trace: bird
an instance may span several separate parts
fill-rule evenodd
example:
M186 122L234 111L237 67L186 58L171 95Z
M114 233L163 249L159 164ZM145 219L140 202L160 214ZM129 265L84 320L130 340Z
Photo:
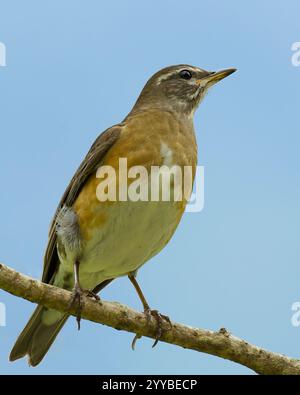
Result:
M113 280L127 275L142 302L145 314L156 318L158 323L157 341L161 334L161 320L169 318L151 309L137 281L137 272L145 263L161 251L173 236L185 210L189 196L176 200L174 196L174 180L170 183L174 199L163 200L160 191L158 199L122 199L120 191L126 183L133 185L133 179L121 178L120 159L126 159L127 168L142 167L148 171L155 167L171 168L173 165L180 169L187 167L191 168L191 184L193 184L197 163L197 144L194 123L194 113L210 87L236 71L233 67L216 72L185 64L179 64L161 69L148 80L137 99L132 109L123 121L107 129L97 137L69 184L60 201L50 226L48 241L44 258L42 281L73 292L70 305L76 304L78 328L80 327L81 309L85 297L99 298L98 293ZM41 362L68 318L68 314L38 305L30 319L18 338L9 356L11 362L27 355L29 365L36 366ZM120 186L116 199L104 199L105 191L114 185ZM99 176L99 172L114 168L116 177L113 182Z

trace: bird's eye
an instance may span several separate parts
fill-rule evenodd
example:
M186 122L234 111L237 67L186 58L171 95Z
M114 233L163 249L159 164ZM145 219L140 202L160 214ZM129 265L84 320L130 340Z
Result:
M180 77L186 80L190 80L192 77L192 73L188 70L184 70L180 71Z

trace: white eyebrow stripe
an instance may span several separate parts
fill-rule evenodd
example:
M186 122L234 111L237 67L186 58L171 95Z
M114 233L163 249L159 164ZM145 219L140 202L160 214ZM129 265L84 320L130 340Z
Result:
M157 79L157 83L158 85L163 81L167 79L171 76L178 73L178 70L172 70L171 72L164 74Z
M165 74L164 74L157 79L157 85L158 85L163 81L176 74L182 70L187 70L197 72L204 72L204 70L200 68L190 66L184 67L184 65L181 69L173 70Z
M194 71L197 71L200 72L198 71L202 72L206 72L206 70L199 68L194 68Z

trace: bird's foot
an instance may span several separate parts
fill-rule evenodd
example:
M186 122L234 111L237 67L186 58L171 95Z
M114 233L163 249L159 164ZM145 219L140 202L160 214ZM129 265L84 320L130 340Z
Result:
M152 348L154 348L157 344L163 333L163 326L164 322L168 324L171 329L172 325L171 322L168 316L162 314L157 310L153 310L149 308L145 309L144 313L146 314L148 322L149 322L151 321L151 317L154 317L157 323L157 330L154 343L153 342Z
M71 299L69 304L69 308L73 308L75 306L77 307L76 318L77 324L78 326L78 330L80 330L81 314L84 303L84 296L92 298L98 301L100 301L100 297L96 294L93 292L89 290L83 290L79 285L75 285L72 291L72 294Z
M157 323L157 330L154 343L153 342L152 348L154 348L157 344L163 333L164 327L164 323L168 324L171 329L172 325L170 320L168 316L162 314L157 310L153 310L149 308L144 309L144 314L146 315L148 323L149 323L151 322L151 318L154 317ZM141 335L136 334L132 342L132 348L134 351L135 347L136 341L141 338Z
M99 296L100 295L98 295L92 291L88 290L84 290L83 292L85 296L95 299L96 301L100 301L101 300Z

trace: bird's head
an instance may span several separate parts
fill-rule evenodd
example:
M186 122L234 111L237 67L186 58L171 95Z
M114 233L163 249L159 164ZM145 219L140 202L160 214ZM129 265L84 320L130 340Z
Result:
M208 71L188 65L175 65L163 69L154 74L148 81L142 91L135 105L135 109L152 108L159 108L166 109L183 114L189 115L193 114L209 88L237 70L232 68L215 72Z

